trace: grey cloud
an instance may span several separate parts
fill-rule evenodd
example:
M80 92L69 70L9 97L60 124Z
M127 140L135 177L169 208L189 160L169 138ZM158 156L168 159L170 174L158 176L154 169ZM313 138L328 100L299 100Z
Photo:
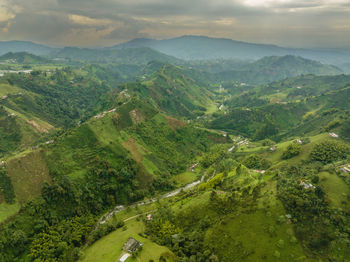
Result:
M308 45L329 46L350 45L350 29L342 25L350 24L350 3L338 3L328 0L299 0L283 2L279 1L268 1L269 6L259 5L255 6L243 4L245 0L129 0L34 0L29 1L19 0L7 0L10 6L19 6L20 10L16 8L16 16L10 21L5 21L0 24L0 28L8 27L8 33L0 33L0 40L13 39L28 39L50 44L65 45L73 44L108 45L138 37L155 37L159 38L177 36L185 34L204 34L219 37L224 37L255 42L266 42L287 45ZM87 22L78 23L69 19L70 15L84 16ZM95 19L103 21L94 23L90 19Z

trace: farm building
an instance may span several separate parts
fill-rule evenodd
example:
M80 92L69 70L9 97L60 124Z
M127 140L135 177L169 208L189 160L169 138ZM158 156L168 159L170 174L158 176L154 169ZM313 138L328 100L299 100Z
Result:
M329 133L330 136L336 138L337 138L339 137L340 136L335 133Z
M135 252L138 248L142 246L142 245L143 244L131 237L129 237L127 241L125 243L123 247L123 250L131 253Z

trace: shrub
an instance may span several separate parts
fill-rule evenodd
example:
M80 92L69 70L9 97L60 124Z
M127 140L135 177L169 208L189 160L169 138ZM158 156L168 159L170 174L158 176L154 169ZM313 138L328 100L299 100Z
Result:
M242 162L242 164L249 168L260 169L267 169L271 166L271 162L260 156L255 154L253 154L245 158Z

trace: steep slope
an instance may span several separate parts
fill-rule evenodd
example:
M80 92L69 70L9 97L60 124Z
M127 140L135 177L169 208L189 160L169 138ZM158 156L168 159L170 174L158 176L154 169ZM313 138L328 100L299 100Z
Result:
M2 137L0 146L2 154L9 153L33 144L40 138L45 139L51 129L72 126L92 116L97 105L99 97L111 89L107 84L93 77L85 76L84 71L74 71L67 68L48 74L45 72L33 72L29 74L9 74L1 78L0 91L1 121L5 125L1 126L0 135Z
M21 212L15 218L2 228L0 240L1 257L3 261L12 260L16 257L31 254L31 256L44 259L48 258L51 248L57 249L56 245L38 253L35 251L46 232L46 226L42 227L43 223L55 230L69 221L73 221L79 217L85 217L89 221L81 222L83 226L87 226L94 221L91 215L100 215L106 210L118 204L126 204L174 187L174 175L187 169L195 157L213 145L216 137L224 141L230 141L221 136L189 126L182 122L159 113L155 108L138 99L133 99L116 108L97 115L81 125L71 129L61 135L57 135L50 144L43 144L33 151L9 158L3 168L12 185L16 200L23 204ZM82 246L91 228L73 245L74 239L66 240L69 246L58 258L65 260L72 256L73 246ZM12 247L11 239L14 233L13 224L17 225L15 231L19 230L28 237L20 249ZM28 170L24 174L21 170Z
M123 92L125 97L126 96L135 94L144 99L148 99L150 103L157 107L164 112L175 116L186 117L192 117L204 114L208 107L210 107L213 103L211 100L212 94L205 88L200 86L193 80L185 75L179 67L168 65L163 65L160 70L150 76L150 79L140 83L132 83L121 86L118 90Z
M207 159L212 160L209 165L216 171L225 166L223 174L218 172L215 176L207 176L202 184L191 192L185 192L169 202L164 201L162 206L152 214L152 220L143 219L146 226L145 234L156 243L165 245L181 259L191 259L195 261L205 261L209 259L216 261L314 261L331 259L348 260L350 256L348 245L349 233L347 229L350 218L348 210L350 201L344 199L350 194L349 174L333 171L326 165L318 163L312 159L310 152L318 150L319 145L329 140L327 134L311 137L309 143L301 146L301 155L286 161L280 158L287 144L295 144L292 140L276 146L278 151L271 151L268 146L253 149L247 146L235 152L228 152L226 147L210 151L200 164L208 168ZM259 161L274 159L263 173L257 169ZM339 191L334 192L333 181L337 184ZM345 141L340 141L345 147L350 147ZM342 161L333 164L341 166ZM222 165L230 161L231 165ZM340 218L343 223L337 223ZM244 164L250 165L248 169ZM331 143L337 143L334 139Z

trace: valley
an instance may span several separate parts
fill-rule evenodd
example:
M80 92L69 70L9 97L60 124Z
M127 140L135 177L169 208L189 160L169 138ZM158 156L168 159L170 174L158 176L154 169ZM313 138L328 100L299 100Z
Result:
M195 261L348 261L350 246L350 76L336 66L288 54L285 48L278 57L274 52L245 61L223 58L195 60L184 51L182 55L167 49L168 42L144 41L108 48L48 48L32 45L0 56L0 149L0 261L120 261L126 253L131 255L126 261L150 262ZM141 246L130 252L125 246L130 239Z

